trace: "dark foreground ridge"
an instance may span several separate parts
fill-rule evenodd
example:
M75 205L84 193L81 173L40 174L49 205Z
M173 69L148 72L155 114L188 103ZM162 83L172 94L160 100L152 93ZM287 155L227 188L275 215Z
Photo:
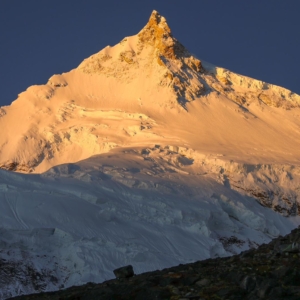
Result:
M86 300L99 299L103 300L124 299L138 299L142 300L165 299L179 300L191 299L195 300L206 299L287 299L300 299L300 226L287 236L274 239L271 243L262 245L257 249L252 249L231 257L210 259L189 264L181 265L159 271L150 272L127 278L123 278L106 281L100 284L89 283L85 285L73 287L61 291L16 297L10 299L35 299Z

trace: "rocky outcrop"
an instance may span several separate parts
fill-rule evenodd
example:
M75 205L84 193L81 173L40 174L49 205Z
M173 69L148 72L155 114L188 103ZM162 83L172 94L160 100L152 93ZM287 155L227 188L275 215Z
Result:
M1 106L0 109L0 118L6 115L6 113L5 108L4 110Z
M171 86L178 96L179 97L178 101L182 104L183 97L187 101L193 100L204 92L204 86L201 82L200 77L197 73L203 71L202 64L200 60L191 55L187 49L177 40L172 35L171 30L165 18L156 11L154 10L151 15L148 23L138 34L139 42L138 40L139 52L140 52L146 47L151 47L154 49L153 56L159 65L168 69L164 76L169 81L168 85ZM198 79L197 84L194 83L188 79L193 77ZM180 68L169 67L172 65L172 61L176 61L175 65Z
M206 83L210 92L214 91L230 99L234 102L246 109L250 104L255 103L260 105L262 109L266 106L268 107L281 108L288 110L300 106L300 96L287 89L245 76L234 73L226 69L220 67L216 67L206 63L203 63L204 74L203 79Z
M146 45L149 45L153 47L158 51L158 55L162 56L167 59L177 59L188 54L187 51L182 44L181 44L172 36L170 27L167 23L166 19L162 16L156 11L154 10L151 15L149 21L145 27L140 31L138 35L141 48Z
M134 273L132 265L130 265L116 269L113 271L116 277L120 279L121 278L129 278L134 276Z
M63 291L12 298L25 300L38 299L103 299L145 299L183 299L193 299L197 300L212 299L273 299L300 299L300 228L294 230L287 236L274 239L271 243L262 245L258 248L243 252L239 255L225 258L210 259L190 264L182 265L160 271L150 272L127 278L122 278L106 281L100 284L91 283L78 287L73 287Z

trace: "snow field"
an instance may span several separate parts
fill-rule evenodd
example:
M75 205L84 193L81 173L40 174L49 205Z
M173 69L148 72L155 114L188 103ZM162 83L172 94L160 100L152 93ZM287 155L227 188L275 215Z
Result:
M216 181L212 174L200 175L193 173L193 164L178 164L187 158L175 152L157 146L152 148L144 149L139 148L116 150L108 154L99 155L78 163L58 166L41 175L30 175L13 173L1 170L0 208L2 224L1 245L1 259L5 259L7 264L21 266L10 282L1 282L2 298L32 291L53 290L63 287L82 284L89 281L100 282L114 277L113 269L128 264L132 264L136 273L159 269L211 257L231 255L259 244L268 242L275 236L286 234L300 222L298 217L286 218L275 212L258 204L254 199L243 195ZM32 272L41 278L35 288L30 277ZM235 243L227 243L233 235L235 239ZM28 268L34 271L28 273Z

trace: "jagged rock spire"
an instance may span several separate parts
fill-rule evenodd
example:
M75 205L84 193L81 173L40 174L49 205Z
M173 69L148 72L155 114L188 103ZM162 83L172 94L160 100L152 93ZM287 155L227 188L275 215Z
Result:
M171 33L171 30L168 24L167 23L166 19L162 16L155 10L154 9L150 17L149 21L147 25L151 26L155 29L157 29L159 27L161 32L167 33Z
M171 59L176 58L176 48L178 48L178 40L174 39L171 33L171 30L165 18L158 13L158 12L154 10L151 15L149 20L145 27L140 31L138 35L141 43L149 44L157 48L161 55L165 56L167 58ZM180 45L182 49L183 52L184 46Z

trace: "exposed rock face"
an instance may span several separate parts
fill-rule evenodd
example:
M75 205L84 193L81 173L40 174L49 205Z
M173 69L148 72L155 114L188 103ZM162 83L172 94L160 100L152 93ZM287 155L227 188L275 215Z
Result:
M253 103L256 103L260 105L262 109L266 106L269 107L283 108L287 110L298 107L300 106L300 96L284 88L261 81L237 74L223 68L215 67L208 64L204 67L205 71L205 76L202 77L209 87L210 91L215 91L218 93L227 97L239 105L247 109L247 107Z
M140 52L146 46L151 46L154 50L154 55L159 65L164 66L168 69L164 76L168 79L172 81L172 87L179 97L185 98L185 101L194 100L193 94L199 97L204 91L204 87L201 83L200 77L197 76L197 72L203 71L201 61L191 55L185 47L172 36L171 30L165 18L156 11L154 10L151 15L148 24L138 33ZM192 86L188 79L188 74L193 72L192 76L198 78L199 81L197 86ZM168 66L177 60L177 66L180 69L173 69ZM182 99L178 101L182 103Z
M202 66L201 61L192 56L182 44L175 39L172 35L171 30L165 18L158 13L155 9L152 13L148 23L138 34L140 45L141 43L141 48L145 45L149 45L155 48L158 61L159 65L164 65L165 59L170 60L181 59L184 64L198 72L202 71Z
M0 107L0 118L5 115L6 115L6 111L4 109Z
M165 18L158 13L157 11L153 11L147 24L139 33L138 36L141 44L151 45L152 47L156 48L160 55L162 55L168 59L175 59L182 56L186 51L184 47L175 39L172 37L171 30Z
M68 84L63 75L56 74L58 75L54 75L48 80L48 84L56 88L60 87L64 87L68 85Z

